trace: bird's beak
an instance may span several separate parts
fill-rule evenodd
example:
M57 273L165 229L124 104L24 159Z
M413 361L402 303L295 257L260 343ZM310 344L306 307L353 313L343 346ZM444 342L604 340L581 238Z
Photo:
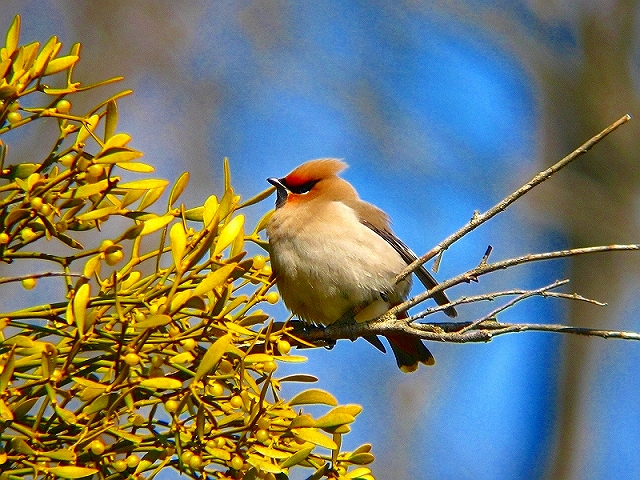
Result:
M276 188L277 196L275 205L276 209L279 208L285 204L288 196L288 191L282 180L272 177L266 180Z

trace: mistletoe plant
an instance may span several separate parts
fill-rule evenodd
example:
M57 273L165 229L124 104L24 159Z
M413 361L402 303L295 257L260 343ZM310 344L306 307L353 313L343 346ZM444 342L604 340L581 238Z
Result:
M11 311L11 299L0 292L6 312L0 313L0 479L51 478L151 479L167 467L193 478L287 479L292 468L311 467L311 478L372 479L370 444L351 452L341 452L341 439L362 408L356 404L339 406L333 395L318 389L305 390L290 399L281 398L281 384L288 381L311 382L316 378L303 374L278 377L278 363L305 361L290 354L291 344L297 342L288 323L277 323L260 309L260 304L278 302L267 257L258 254L248 259L245 242L263 244L260 233L269 217L265 216L248 234L242 210L265 198L270 190L244 201L233 190L226 161L224 191L192 209L178 203L190 177L186 172L173 183L148 176L155 168L138 160L143 154L129 146L132 137L118 131L118 101L131 91L118 92L86 112L77 112L70 101L75 95L121 80L115 77L93 85L83 85L72 76L80 55L80 44L73 45L67 55L59 55L62 45L55 36L45 43L19 44L20 17L15 17L0 51L0 136L36 121L56 127L57 137L46 156L10 163L9 145L0 137L0 261L13 275L0 278L0 289L18 281L26 290L43 288L40 279L51 276L46 303ZM303 411L300 405L321 404L333 407L317 419ZM84 248L83 241L102 239L98 247ZM26 136L26 141L42 144L42 140ZM166 189L169 201L160 206Z

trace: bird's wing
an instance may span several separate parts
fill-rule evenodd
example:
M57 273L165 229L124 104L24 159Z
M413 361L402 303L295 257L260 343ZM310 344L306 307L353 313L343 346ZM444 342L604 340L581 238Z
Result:
M365 219L361 219L361 223L369 228L376 233L391 245L398 253L408 265L418 258L413 251L388 229L384 229L377 227ZM438 283L434 277L422 265L414 272L422 284L428 289L434 288ZM451 302L444 292L437 292L433 297L440 306ZM454 307L447 307L444 311L449 317L457 317L457 312Z

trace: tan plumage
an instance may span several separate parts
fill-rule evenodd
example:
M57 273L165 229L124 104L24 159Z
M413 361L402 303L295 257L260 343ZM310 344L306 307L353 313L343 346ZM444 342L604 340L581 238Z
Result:
M267 226L272 266L276 275L277 285L286 306L303 320L313 323L327 325L345 316L354 315L358 321L370 320L384 313L391 306L398 304L408 295L411 285L410 277L395 285L394 277L416 257L390 230L388 216L377 207L360 199L355 188L336 175L348 166L338 159L319 159L306 162L281 179L268 179L277 189L276 209ZM414 371L419 363L433 364L433 358L421 341L410 336L394 335L389 340L400 368L404 371ZM438 282L423 268L417 275L427 288L432 288ZM447 297L443 293L434 297L439 304L449 303ZM452 307L445 312L452 317L457 314Z

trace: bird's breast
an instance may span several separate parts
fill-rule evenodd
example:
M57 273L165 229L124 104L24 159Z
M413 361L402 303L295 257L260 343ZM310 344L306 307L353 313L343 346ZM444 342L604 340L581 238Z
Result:
M296 213L297 205L287 205L274 213L267 230L269 239L272 265L277 277L277 285L284 302L291 311L307 321L322 324L332 323L350 310L380 300L382 291L386 294L390 304L397 303L407 295L410 286L409 282L394 285L394 276L407 265L398 254L383 238L361 223L353 209L339 202L327 202L312 210L314 215L309 215L306 208Z

